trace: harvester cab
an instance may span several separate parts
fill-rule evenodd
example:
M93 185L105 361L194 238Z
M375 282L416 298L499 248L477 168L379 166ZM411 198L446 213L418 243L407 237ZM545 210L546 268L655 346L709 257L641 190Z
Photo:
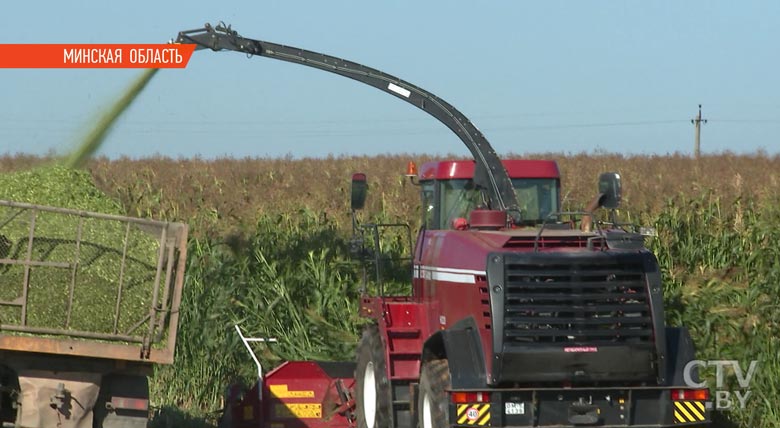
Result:
M507 173L518 205L512 210L503 211L490 209L489 198L484 189L477 185L473 179L477 163L473 161L443 161L426 163L420 169L418 180L420 186L424 216L422 220L423 227L429 230L493 229L538 226L548 217L560 212L560 177L557 165L554 161L540 160L504 160L500 165Z
M598 197L588 211L562 213L559 168L553 161L501 160L480 130L452 105L422 88L378 70L348 60L288 46L243 37L227 25L208 26L179 33L176 42L197 44L196 49L228 50L300 64L354 79L421 109L453 131L473 156L473 161L436 162L424 165L417 174L422 196L423 226L417 234L410 273L412 288L406 295L387 297L380 285L375 297L363 296L359 312L370 320L357 347L354 378L312 372L303 363L282 365L290 369L282 395L291 392L293 379L320 379L311 385L329 384L327 379L341 380L354 399L354 424L359 428L403 428L586 426L663 427L705 425L710 419L705 406L708 390L692 388L684 380L697 377L684 369L696 356L687 329L665 326L661 274L657 261L637 234L629 233L617 223L614 212L621 198L619 174L603 174ZM281 413L252 422L271 428L322 427L323 398L301 384L298 399L269 407ZM357 254L370 258L379 282L382 274L381 224L361 224L355 219ZM353 176L352 209L359 210L365 203L366 175ZM613 210L610 222L592 223L592 211L602 206ZM584 217L579 228L565 217Z

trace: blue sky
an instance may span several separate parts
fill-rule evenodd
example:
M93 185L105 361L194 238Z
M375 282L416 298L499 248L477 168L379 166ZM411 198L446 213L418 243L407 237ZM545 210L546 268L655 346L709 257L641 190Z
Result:
M607 151L628 154L691 153L695 128L690 122L700 102L708 122L702 129L702 152L711 153L724 151L780 153L780 1L493 1L252 1L126 2L86 1L11 2L4 5L4 25L0 43L158 43L174 38L179 31L222 20L247 37L300 47L349 59L395 75L423 87L451 103L473 120L500 153L579 152ZM174 157L259 156L315 156L390 153L468 154L453 133L421 111L388 95L345 78L309 68L265 58L248 58L236 52L196 52L185 70L162 70L112 131L99 154L138 157L160 154ZM102 111L140 71L136 70L20 70L0 69L0 153L45 153L51 150L66 151L79 141Z

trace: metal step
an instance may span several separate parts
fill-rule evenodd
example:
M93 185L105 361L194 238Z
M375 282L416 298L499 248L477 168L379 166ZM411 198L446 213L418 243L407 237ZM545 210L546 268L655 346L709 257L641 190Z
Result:
M412 327L392 327L387 329L388 336L389 335L398 334L409 335L414 334L418 334L418 336L421 332L422 331L418 328Z
M409 399L410 397L410 392L409 388L410 382L400 381L394 381L392 387L392 396L393 394L392 408L395 424L395 428L413 428Z

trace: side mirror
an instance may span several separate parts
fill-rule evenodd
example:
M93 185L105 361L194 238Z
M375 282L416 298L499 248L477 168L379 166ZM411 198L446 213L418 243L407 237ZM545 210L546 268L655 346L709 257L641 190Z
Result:
M351 208L353 211L362 209L364 207L368 189L367 179L365 173L356 173L352 175L351 190Z
M599 178L598 187L599 192L602 196L600 200L600 206L609 209L615 209L619 207L622 195L620 174L616 173L602 173Z

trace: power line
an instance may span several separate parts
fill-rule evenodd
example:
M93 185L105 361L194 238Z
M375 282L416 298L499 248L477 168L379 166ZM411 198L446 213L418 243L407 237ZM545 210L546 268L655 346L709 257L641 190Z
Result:
M780 123L780 119L709 119L710 122L718 122L739 123Z
M193 134L257 136L264 135L308 138L327 137L364 137L376 135L398 136L405 135L426 135L443 132L437 123L431 122L430 126L400 126L389 128L385 126L361 127L354 126L360 123L388 124L395 121L376 121L367 119L363 121L351 120L298 121L295 128L285 127L285 123L263 122L254 122L186 121L129 121L119 125L120 133L128 135L166 135L171 134L182 135ZM490 133L518 131L580 129L684 124L686 120L655 120L587 123L571 123L536 125L509 124L478 127L484 132ZM41 122L33 123L17 122L13 125L0 119L0 135L12 135L33 133L43 136L78 136L84 130L80 127L72 126L58 126L54 123ZM703 122L734 123L755 123L780 124L780 119L702 119ZM409 120L409 125L418 120Z
M554 125L540 125L497 127L489 127L486 129L499 130L523 130L546 129L560 129L583 128L610 127L633 126L638 126L660 124L682 123L686 121L684 120L655 120L651 121L637 121L615 122L593 123L564 124Z

